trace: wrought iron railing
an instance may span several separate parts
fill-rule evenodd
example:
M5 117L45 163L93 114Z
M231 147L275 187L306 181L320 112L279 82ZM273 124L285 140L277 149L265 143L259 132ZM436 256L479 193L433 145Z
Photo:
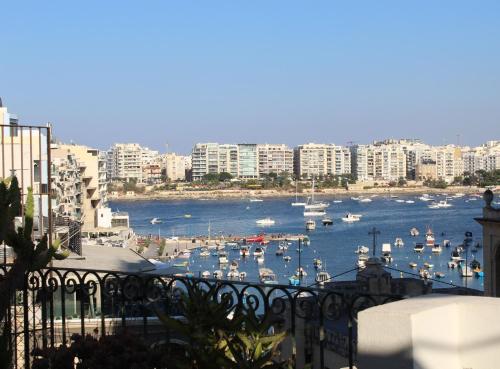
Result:
M170 332L160 322L155 312L159 309L170 315L179 315L179 296L193 288L213 289L217 300L229 295L231 307L245 312L254 311L262 320L272 316L275 331L287 331L287 338L282 344L280 352L293 362L297 369L310 363L313 368L352 367L356 361L357 313L365 308L397 300L401 296L342 292L321 288L295 287L283 285L270 285L233 281L181 277L170 275L134 274L108 271L47 268L31 273L26 279L24 289L18 292L12 304L9 318L14 368L30 367L31 353L35 348L55 347L68 342L72 334L112 335L124 328L132 330L149 342L169 337Z

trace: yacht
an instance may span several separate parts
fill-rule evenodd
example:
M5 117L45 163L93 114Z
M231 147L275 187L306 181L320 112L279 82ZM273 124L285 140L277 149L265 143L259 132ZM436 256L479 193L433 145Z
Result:
M219 264L227 264L228 262L227 253L225 252L219 252L218 256Z
M158 218L154 217L156 218L151 219L150 222L152 224L159 224L163 222Z
M394 246L399 247L400 247L404 246L404 240L403 242L402 238L399 237L395 239Z
M305 218L306 217L321 217L326 215L326 213L324 209L322 210L305 210L303 214Z
M361 217L361 215L354 214L350 213L347 213L345 217L342 218L342 221L345 222L350 223L359 221Z
M213 273L213 277L216 279L222 279L223 277L223 272L220 270L215 270Z
M267 284L278 284L277 279L275 274L271 269L267 268L259 268L259 278L262 283Z
M307 231L314 230L316 227L316 222L314 220L310 219L306 222L306 229Z
M392 255L391 254L391 244L389 243L383 243L382 246L382 253L381 260L386 263L392 263L393 259Z
M362 246L358 246L357 251L356 249L355 253L360 254L367 254L369 252L369 248L365 246L361 245Z
M298 181L296 181L296 189L295 198L295 202L293 202L292 201L291 206L297 207L295 206L305 206L306 204L306 202L300 202L298 199Z
M321 271L317 273L315 280L319 285L324 285L324 283L331 280L331 277L329 273L325 271Z
M260 256L264 254L264 250L260 247L256 247L256 248L253 253L254 257L256 257Z
M432 248L432 253L435 254L440 254L442 252L442 248L440 244L434 244L434 246Z
M414 251L418 253L422 253L424 250L424 244L422 243L417 243L414 247Z
M434 202L427 206L431 209L448 208L452 206L452 204L448 203L447 200L441 200L438 202Z
M263 226L267 226L274 225L276 221L268 217L266 218L257 220L256 223L258 225Z
M410 231L410 235L413 237L415 237L419 236L419 232L417 228L413 227Z
M329 217L324 217L322 220L322 222L324 226L331 225L333 224L333 219Z
M314 196L315 183L315 179L313 177L312 186L312 193L310 198L308 202L304 207L306 210L322 210L326 209L329 205L328 203L324 202L319 202L315 201Z
M432 228L428 228L428 229L425 236L425 240L426 246L432 247L433 245L434 247L435 240L434 235L431 229Z

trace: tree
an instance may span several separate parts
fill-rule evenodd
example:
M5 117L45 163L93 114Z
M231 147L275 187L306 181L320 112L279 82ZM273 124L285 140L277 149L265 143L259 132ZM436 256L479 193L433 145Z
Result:
M218 177L218 180L221 182L225 182L230 180L234 177L229 173L225 172L221 172Z
M12 248L16 255L11 267L6 272L0 282L0 321L4 321L7 312L10 307L10 303L16 291L22 288L28 273L43 268L53 259L63 259L68 256L68 251L60 253L58 240L49 246L47 236L45 234L40 241L36 243L32 240L34 205L32 189L28 188L28 194L24 212L24 227L15 228L15 217L21 213L21 195L17 178L13 176L9 185L4 181L0 182L0 242ZM10 354L7 349L8 336L10 332L7 322L7 328L3 331L0 343L1 356L0 361L0 368L9 366Z
M219 174L215 173L208 173L203 176L203 180L206 182L219 182Z

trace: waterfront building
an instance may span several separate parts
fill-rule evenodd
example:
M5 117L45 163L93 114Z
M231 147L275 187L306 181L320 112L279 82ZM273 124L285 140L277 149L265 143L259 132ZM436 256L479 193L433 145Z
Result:
M219 147L219 152L218 156L219 160L218 166L219 164L218 172L221 173L223 172L231 174L234 178L238 178L238 145L234 144L220 144Z
M368 145L356 145L351 147L352 158L352 172L358 181L374 181L378 180L389 181L397 181L401 178L407 178L407 158L402 146L396 143L376 142L374 144Z
M259 178L258 166L258 155L257 144L238 144L238 177L241 179L255 179Z
M259 177L273 173L279 174L282 173L293 174L293 150L284 144L257 144L258 156L258 167Z
M215 173L215 174L219 172L218 165L218 143L198 143L193 147L192 154L192 177L193 181L197 181L202 180L205 175L211 173Z
M480 146L472 148L468 147L463 149L462 154L462 158L465 172L473 174L479 170L490 171L500 169L500 141L489 141Z
M143 164L142 167L142 182L149 185L161 183L162 178L162 174L161 163L152 162L152 163Z
M143 149L138 143L117 143L112 146L110 153L112 163L111 168L111 179L119 179L127 181L134 180L138 182L142 182L142 159Z
M429 180L443 180L448 183L452 183L456 177L463 175L464 171L464 161L463 163L461 148L453 145L448 145L444 146L431 147L423 152L421 154L415 168L415 179L420 181Z
M323 144L309 143L297 146L294 150L294 170L295 174L302 178L308 178L331 175L351 174L351 153L349 148L332 144Z
M166 179L173 181L184 181L186 178L186 160L186 156L179 155L174 153L169 153L161 155L161 166L162 172Z

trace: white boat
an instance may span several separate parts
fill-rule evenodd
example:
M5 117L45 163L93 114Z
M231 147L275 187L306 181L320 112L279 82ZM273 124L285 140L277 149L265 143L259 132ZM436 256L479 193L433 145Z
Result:
M432 247L433 245L434 247L435 239L433 233L431 229L432 228L428 228L428 229L425 236L426 246Z
M354 201L359 201L360 198L358 197L351 197L350 199Z
M360 198L359 201L361 203L368 203L373 201L369 198Z
M472 277L473 275L472 267L471 269L470 266L466 265L461 265L460 263L459 267L460 271L460 275L463 277Z
M203 250L205 251L200 252L200 257L206 257L210 256L210 252L207 250Z
M263 264L265 260L264 255L261 255L257 257L256 260L258 264Z
M369 259L367 255L363 254L359 254L358 259L356 263L356 266L361 269L364 269L366 267L366 263L368 260Z
M232 279L239 279L240 272L239 274L238 270L230 270L227 274L227 278Z
M266 218L260 219L256 221L256 224L262 226L267 226L274 225L276 221L268 217Z
M396 199L398 200L394 200L399 203L403 203L406 201L402 199Z
M342 203L342 200L333 200L333 203Z
M253 252L254 257L256 257L260 256L264 254L264 252L263 248L259 247L256 247L254 251Z
M405 203L409 204L413 204L416 202L413 200L406 200Z
M419 270L419 274L421 278L426 279L430 278L430 274L428 270L424 268L422 268Z
M267 284L278 284L277 279L275 274L271 269L267 268L259 268L259 278L262 283Z
M413 237L417 237L419 234L419 232L417 228L413 227L410 231L410 235Z
M151 219L150 222L152 224L159 224L163 222L158 218L154 217L156 218Z
M440 244L434 244L434 246L432 248L432 253L436 254L440 254L442 252L442 248Z
M201 273L201 277L204 278L210 278L211 274L210 271L204 271Z
M399 237L395 239L394 246L399 247L400 247L404 246L404 240L403 242L402 238L399 238Z
M296 269L295 276L300 277L298 278L305 277L307 276L307 273L303 267L300 267Z
M432 198L427 194L423 194L423 195L419 197L419 200L427 202L427 201L431 201L434 199Z
M316 222L314 220L310 219L306 222L306 230L314 230L316 227Z
M326 214L325 210L305 210L303 214L305 218L306 217L321 217L326 215Z
M391 253L391 244L389 243L383 243L382 246L382 253L381 260L385 262L386 263L392 263L393 259Z
M358 246L357 251L356 249L355 253L360 254L367 254L369 252L369 248L365 246L361 245L362 246Z
M223 252L220 252L218 257L219 263L220 264L227 264L228 262L227 253Z
M315 201L314 196L315 183L315 179L313 177L312 186L312 193L307 204L303 207L307 210L322 210L326 209L329 205L328 203L324 202L319 202Z
M422 253L424 251L424 247L425 248L423 243L417 243L414 247L414 251L418 253Z
M250 198L249 201L252 202L263 202L263 200L258 198Z
M247 272L246 272L243 271L239 273L239 279L242 280L246 279L247 276Z
M330 281L331 279L331 277L329 273L325 271L321 271L316 274L316 276L315 281L320 285L324 285L324 283Z
M417 267L417 263L415 262L410 262L409 265L411 268L416 268Z
M361 215L349 213L347 213L345 217L342 218L342 221L345 222L350 223L359 221L361 217Z
M461 258L459 251L456 249L454 249L451 254L451 260L454 261L459 261Z
M231 270L237 270L239 266L238 262L236 261L238 260L233 260L230 265L229 268Z
M441 200L438 202L434 202L429 205L428 204L428 208L433 209L448 208L452 206L452 204L448 203L447 200Z
M216 279L222 279L223 277L223 272L220 270L215 270L213 273L213 277Z
M250 247L246 245L242 245L240 248L240 254L242 257L246 257L250 255Z
M431 269L435 266L434 265L430 263L426 262L424 262L423 266L425 267L423 268Z
M191 255L191 251L189 250L185 250L181 252L178 256L178 258L189 259Z
M291 256L283 256L283 260L286 262L292 261L290 260L292 259Z
M315 269L321 269L322 267L322 261L319 259L314 259L313 261L313 265Z
M329 217L324 217L322 220L322 222L324 226L331 225L333 224L333 219Z
M298 181L296 181L296 189L295 198L295 202L293 202L292 201L291 206L297 207L295 206L305 206L306 204L306 202L300 202L298 199Z

